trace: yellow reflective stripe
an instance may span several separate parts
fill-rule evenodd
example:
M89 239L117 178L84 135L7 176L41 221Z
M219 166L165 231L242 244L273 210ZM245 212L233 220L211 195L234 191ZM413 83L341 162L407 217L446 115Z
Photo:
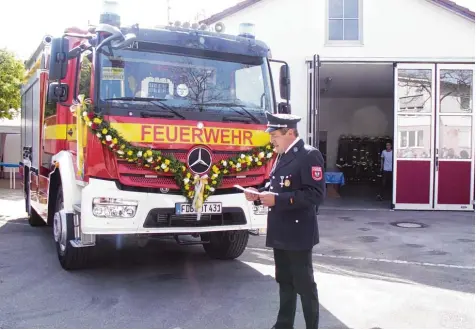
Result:
M44 138L47 140L62 140L66 139L66 131L67 125L65 124L60 124L58 125L54 125L46 126L44 130Z
M77 134L76 129L76 125L58 124L54 125L46 126L44 130L44 139L47 140L61 140L76 141L76 136ZM70 128L73 131L71 135L67 134L67 132Z
M210 145L224 145L245 146L249 147L262 146L270 141L269 133L262 130L255 130L243 128L206 127L201 130L193 126L166 125L162 124L158 125L150 124L128 123L111 123L111 127L115 129L122 135L125 140L130 142L153 143L201 144ZM59 124L45 127L45 140L60 140L77 141L77 129L76 124ZM85 129L84 135L85 143L87 136ZM66 134L71 128L72 134Z
M153 143L167 143L190 144L221 145L225 146L229 145L253 147L266 145L270 140L269 134L263 130L259 130L242 128L216 127L207 127L200 129L195 126L169 125L165 124L149 124L127 123L111 123L111 127L117 130L122 135L125 140L130 142Z

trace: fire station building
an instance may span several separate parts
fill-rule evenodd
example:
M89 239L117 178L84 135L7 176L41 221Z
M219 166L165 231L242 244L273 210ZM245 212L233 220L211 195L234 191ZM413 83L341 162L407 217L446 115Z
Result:
M210 25L220 22L225 24L225 33L238 34L237 28L241 22L253 23L255 36L269 45L273 59L285 60L290 65L292 113L303 116L298 132L309 143L319 148L325 157L328 194L324 207L367 209L450 210L474 211L475 150L474 146L475 120L473 107L475 47L475 13L449 0L246 0L201 22ZM382 201L376 198L381 189L380 156L388 140L393 144L392 183L388 198ZM275 87L279 86L276 73L272 70Z

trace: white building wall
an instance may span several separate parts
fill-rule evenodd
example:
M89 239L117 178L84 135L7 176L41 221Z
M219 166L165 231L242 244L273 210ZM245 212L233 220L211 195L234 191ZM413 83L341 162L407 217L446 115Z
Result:
M327 0L264 0L256 4L221 20L226 25L226 33L237 34L240 22L254 23L257 38L266 42L270 46L273 58L287 61L291 68L291 101L293 113L304 117L299 126L300 134L307 134L307 69L305 60L318 53L322 60L331 59L389 60L456 61L474 61L475 47L475 26L473 22L425 0L363 0L363 41L362 45L346 46L326 46L326 26Z

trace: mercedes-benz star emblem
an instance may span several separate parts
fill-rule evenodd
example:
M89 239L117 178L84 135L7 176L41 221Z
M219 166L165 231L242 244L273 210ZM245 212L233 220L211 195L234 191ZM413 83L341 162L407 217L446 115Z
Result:
M200 147L192 149L188 155L187 162L189 167L193 172L197 174L201 174L207 172L211 165L212 161L212 157L210 153L207 149Z

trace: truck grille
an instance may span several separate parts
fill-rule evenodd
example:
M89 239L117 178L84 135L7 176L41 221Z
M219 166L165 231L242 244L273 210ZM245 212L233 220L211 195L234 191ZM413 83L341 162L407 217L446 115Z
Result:
M158 174L155 170L138 167L136 164L117 159L117 168L119 176L119 181L122 185L127 186L149 188L155 189L162 188L167 188L173 191L178 191L179 189L172 174ZM264 181L265 168L258 168L234 175L224 176L220 189L230 189L236 184L244 186L256 186L262 184ZM213 161L215 162L226 159L238 154L237 152L218 152L213 154ZM164 156L172 155L182 162L186 161L187 153L182 151L168 151L162 151Z
M168 208L162 208L152 209L149 213L144 223L144 228L157 228L180 227L204 227L215 226L238 225L242 225L246 224L246 218L242 209L241 208L225 207L223 210L223 214L217 214L209 215L205 214L201 216L200 220L197 220L197 215L176 215L174 209Z

